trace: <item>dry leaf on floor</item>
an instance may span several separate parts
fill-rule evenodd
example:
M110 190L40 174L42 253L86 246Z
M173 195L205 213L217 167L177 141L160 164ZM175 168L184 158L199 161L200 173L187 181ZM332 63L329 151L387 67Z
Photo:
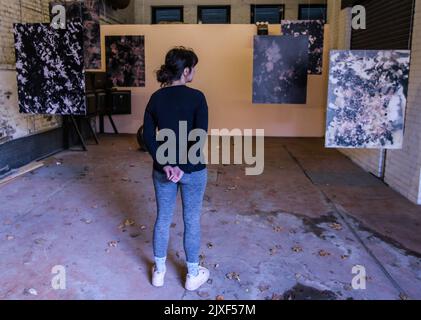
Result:
M231 272L231 273L226 274L226 277L230 280L236 280L240 282L240 276L239 274L235 272Z
M209 293L205 291L201 291L197 292L197 295L202 298L207 298L209 297Z
M275 293L273 293L271 300L283 300L283 299L282 295L279 295Z
M264 292L269 290L270 288L270 286L268 285L259 285L258 288L260 292Z
M129 178L125 177L120 180L127 182L128 180L129 182Z
M7 235L6 238L9 242L10 241L15 239L15 237L11 235Z
M342 225L338 223L333 223L329 224L329 227L332 229L339 231L343 229Z
M296 252L297 253L302 252L303 251L302 247L298 246L294 246L293 248L292 246L292 251Z
M279 232L278 233L283 231L283 228L279 226L275 226L274 228L273 226L273 229L275 232Z
M277 249L275 248L270 248L269 251L270 255L272 256L276 254L277 253Z
M213 248L213 244L212 243L208 243L207 246L210 250L211 249Z
M45 243L46 240L41 238L34 240L34 243L37 244L41 244Z
M343 260L345 260L349 258L349 256L347 255L342 255L341 258Z
M236 186L229 186L231 187L227 187L226 191L232 191L237 190L238 187Z
M110 241L109 243L108 241L108 246L111 247L117 247L118 242L116 241Z
M220 301L224 300L224 296L222 295L218 295L217 297L216 295L216 300L219 301Z
M318 252L319 256L324 257L332 255L328 252L324 250L321 250Z
M93 222L91 221L93 220L84 218L80 220L82 222L86 224L90 224Z
M215 269L219 268L220 265L219 264L215 264L214 267Z
M30 289L25 289L24 292L24 294L28 295L32 295L37 296L38 294L37 290L33 288L28 288Z
M125 226L127 227L135 225L135 221L132 219L126 219L124 223Z
M147 227L145 225L141 225L140 228L141 230L145 230Z

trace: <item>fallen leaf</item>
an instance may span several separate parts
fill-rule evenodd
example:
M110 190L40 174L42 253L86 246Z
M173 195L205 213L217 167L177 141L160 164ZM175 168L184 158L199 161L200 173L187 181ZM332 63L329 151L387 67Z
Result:
M218 295L217 297L216 295L216 300L219 301L220 301L224 300L224 296L222 295Z
M15 237L11 235L7 235L6 238L9 242L10 241L15 239Z
M141 230L145 230L147 227L145 225L141 225L140 228Z
M109 243L108 241L108 246L111 247L117 247L118 242L116 241L110 241Z
M238 187L236 186L229 186L231 187L227 187L226 191L232 191L237 190Z
M238 280L236 281L240 282L240 276L239 274L235 272L231 272L231 273L226 274L226 277L230 280Z
M339 231L343 229L342 225L338 223L333 223L329 224L329 227L335 230Z
M318 252L319 256L324 257L332 255L328 252L324 250L321 250Z
M41 238L34 240L35 244L41 244L45 243L46 240Z
M213 248L213 244L212 243L208 243L207 246L210 250L211 249Z
M28 295L32 295L37 296L38 294L37 290L33 288L28 288L30 289L25 289L24 292L24 294Z
M341 258L343 260L345 260L349 258L349 256L347 255L342 255Z
M279 295L275 293L273 293L271 300L283 300L283 299L282 295Z
M283 228L279 226L275 226L277 227L273 227L273 229L275 232L279 232L278 233L283 231Z
M294 246L293 248L292 246L292 251L296 252L297 253L301 252L304 250L299 246Z
M408 296L402 293L399 295L399 296L401 300L407 300L410 298Z
M219 264L215 264L214 267L215 269L219 268L220 265Z
M259 292L264 292L269 290L270 288L270 286L268 285L261 285L257 288L261 291Z
M201 291L197 292L197 295L202 298L207 298L209 297L209 293L204 291Z
M91 224L93 222L91 221L93 220L84 218L79 221L83 222L87 224Z
M126 219L124 223L125 226L127 227L135 225L135 221L131 219Z
M269 251L270 255L272 256L276 254L277 253L277 249L275 248L270 248Z

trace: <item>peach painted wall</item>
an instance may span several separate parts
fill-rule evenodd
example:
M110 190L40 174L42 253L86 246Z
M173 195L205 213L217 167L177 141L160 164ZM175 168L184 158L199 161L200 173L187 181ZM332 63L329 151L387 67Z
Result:
M310 75L308 81L308 96L306 105L268 105L252 104L253 37L256 31L255 25L246 24L215 25L196 24L176 25L101 25L103 53L105 49L104 41L106 35L145 35L146 86L141 88L132 88L132 115L113 116L120 133L136 133L142 123L145 107L152 93L159 88L154 72L163 63L166 52L175 45L182 45L193 48L200 58L195 79L189 86L202 90L206 95L209 107L209 128L246 129L265 129L265 136L286 137L320 137L324 136L327 83L328 57L328 50L325 50L324 61L324 72L322 76ZM280 25L270 25L270 35L280 35ZM325 48L329 48L328 39L328 25L325 31ZM112 131L106 118L106 132ZM103 54L103 68L105 68L105 54Z

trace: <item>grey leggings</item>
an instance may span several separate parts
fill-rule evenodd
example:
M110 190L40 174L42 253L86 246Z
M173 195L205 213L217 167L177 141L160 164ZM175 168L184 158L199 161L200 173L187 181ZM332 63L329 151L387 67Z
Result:
M186 172L181 180L176 184L167 180L165 173L153 170L153 179L156 197L157 209L157 217L154 229L153 242L154 256L158 258L166 257L169 239L170 228L172 221L173 214L176 204L176 199L178 191L180 188L183 207L184 233L184 246L187 262L192 263L199 263L199 256L201 236L200 222L203 199L207 182L207 169L188 174Z

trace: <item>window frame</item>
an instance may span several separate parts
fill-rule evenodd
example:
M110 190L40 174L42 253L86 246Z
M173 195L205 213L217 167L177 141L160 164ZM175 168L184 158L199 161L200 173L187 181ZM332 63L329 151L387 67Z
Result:
M299 4L298 9L298 20L304 20L308 20L308 18L306 19L306 17L302 17L301 12L302 8L321 8L325 9L326 14L325 15L324 21L327 21L327 4L323 3L319 3L321 4Z
M160 24L160 22L157 22L156 15L157 10L161 9L165 10L166 9L178 9L180 12L180 21L172 21L175 22L184 23L184 6L180 6L176 5L174 6L168 5L164 5L162 6L159 5L155 6L151 6L151 24ZM172 22L167 22L170 23Z
M256 23L255 18L255 9L258 8L265 8L278 7L282 8L282 13L283 14L279 13L280 18L279 21L280 24L282 19L283 21L285 18L285 4L251 4L250 7L250 22L251 24L255 24Z
M227 22L223 24L231 24L231 5L198 5L197 8L197 23L208 24L213 24L211 23L205 23L201 22L202 18L202 10L205 9L213 9L220 8L227 9Z

